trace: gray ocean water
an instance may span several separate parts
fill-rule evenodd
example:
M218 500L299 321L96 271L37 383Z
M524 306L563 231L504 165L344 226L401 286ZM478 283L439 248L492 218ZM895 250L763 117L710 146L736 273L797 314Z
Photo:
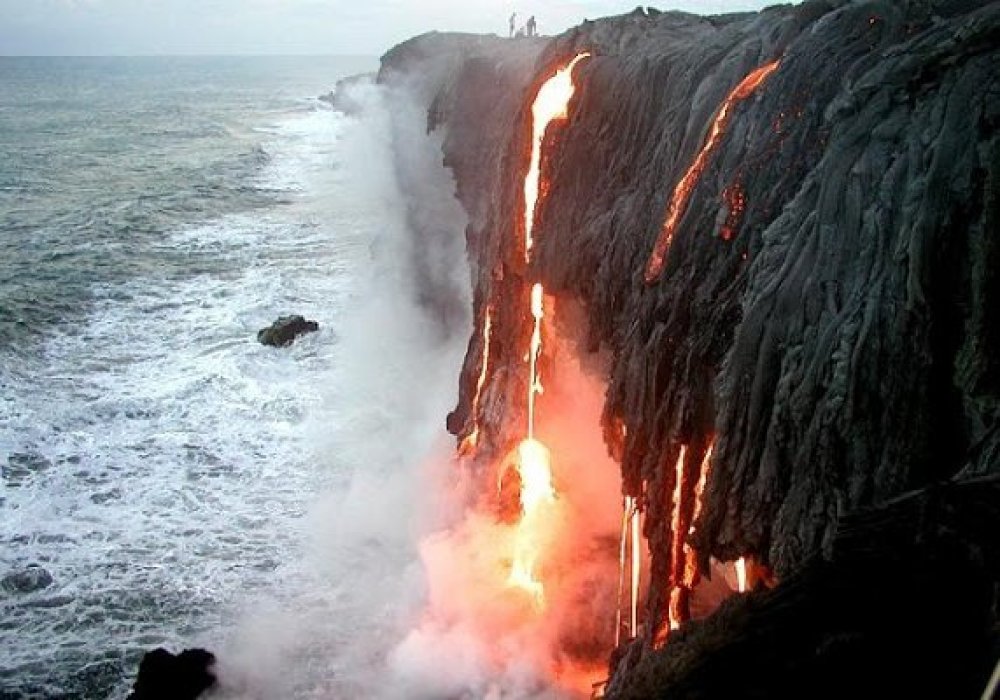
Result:
M311 58L0 58L0 578L0 698L103 698L123 695L142 652L162 643L175 648L212 635L255 591L273 588L275 576L286 576L308 500L337 476L309 451L325 420L321 387L337 358L338 320L353 301L352 275L384 213L349 193L343 153L344 118L316 99L340 77L376 68L375 59ZM256 330L287 311L319 319L322 329L285 352L264 348L253 340ZM26 588L17 574L42 568L50 579Z

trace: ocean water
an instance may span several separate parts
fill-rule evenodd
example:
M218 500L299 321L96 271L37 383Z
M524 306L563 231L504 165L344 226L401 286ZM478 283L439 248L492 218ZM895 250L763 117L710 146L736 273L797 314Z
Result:
M405 212L396 199L386 127L363 126L316 99L341 77L377 68L375 59L309 58L216 58L0 59L0 577L40 565L51 575L52 584L31 592L0 587L0 698L122 698L143 652L161 644L176 650L203 643L221 654L246 697L341 697L360 683L347 670L377 663L403 617L399 592L413 559L403 525L387 528L373 509L403 520L408 499L392 470L438 438L462 343L441 345L412 320L421 310L369 298L381 282L406 276L389 263L374 264L387 231L405 239ZM259 346L255 331L291 311L318 320L322 329L281 350ZM391 434L407 417L420 417L404 438ZM425 347L446 359L428 364L418 358ZM410 359L392 360L400 348L415 349Z

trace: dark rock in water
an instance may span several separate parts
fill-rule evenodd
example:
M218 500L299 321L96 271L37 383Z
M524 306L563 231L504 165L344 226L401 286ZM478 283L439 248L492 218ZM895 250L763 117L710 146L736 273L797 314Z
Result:
M43 456L34 452L16 452L10 454L5 465L0 466L0 476L11 486L18 486L27 479L51 466L51 462Z
M302 315L281 316L269 327L258 331L257 340L263 344L278 347L284 347L289 345L300 335L319 330L319 325L316 321L306 320Z
M43 589L52 584L53 578L47 570L33 563L23 570L9 573L0 582L0 586L6 591L13 593L29 593Z
M214 655L203 649L189 649L175 655L162 648L158 648L144 655L140 663L138 675L128 700L193 700L206 690L215 685L217 679L211 669L215 661Z
M90 501L98 505L102 505L111 501L120 500L122 496L121 490L117 488L112 488L110 491L95 493L90 496Z
M320 100L329 104L336 110L350 116L358 115L363 109L363 104L357 98L356 89L360 86L374 82L375 74L371 73L366 73L343 78L337 82L333 91L319 97Z

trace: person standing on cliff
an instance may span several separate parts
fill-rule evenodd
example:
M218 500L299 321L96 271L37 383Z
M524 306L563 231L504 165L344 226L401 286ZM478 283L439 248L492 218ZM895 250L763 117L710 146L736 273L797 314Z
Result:
M516 17L516 12L513 12L509 19L509 34L510 38L513 38L515 33Z
M527 24L527 36L532 37L537 36L537 26L536 21L533 15L528 18Z

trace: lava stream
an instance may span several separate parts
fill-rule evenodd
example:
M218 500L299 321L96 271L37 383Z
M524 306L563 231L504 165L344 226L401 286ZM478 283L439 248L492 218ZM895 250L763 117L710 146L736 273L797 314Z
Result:
M544 288L537 281L531 288L530 307L533 323L528 359L527 429L525 438L518 447L517 466L521 484L521 517L516 527L514 554L508 584L522 588L532 594L539 608L544 607L544 588L537 576L536 565L544 532L544 509L556 499L552 483L550 456L547 448L535 438L535 398L542 390L538 367L542 336L541 326L544 315ZM542 84L532 106L532 149L524 186L525 206L523 223L525 234L525 263L531 263L532 228L535 209L540 197L541 148L548 125L555 120L568 118L568 103L575 92L571 73L576 64L591 54L581 53Z
M549 124L553 121L568 119L568 104L575 92L575 86L572 80L572 72L577 63L591 55L582 52L563 68L559 70L541 86L532 105L532 116L533 122L531 155L528 169L524 184L524 200L525 262L529 262L533 245L532 232L535 208L539 197L541 155L542 143Z
M648 285L656 281L661 273L672 239L695 185L705 168L709 157L719 144L731 118L734 105L750 96L780 66L780 60L776 60L759 67L746 76L728 95L717 112L703 146L690 166L675 187L669 204L666 217L646 267L644 279Z
M555 491L552 484L551 466L549 451L543 444L533 438L527 438L520 443L517 450L517 463L521 481L521 496L522 514L515 533L514 556L508 584L525 590L532 594L536 603L540 608L544 606L544 588L535 575L535 565L539 554L538 535L544 507L555 501Z
M529 377L527 411L527 439L534 439L535 397L542 392L543 388L538 373L538 360L541 350L541 324L544 317L544 289L540 283L536 283L531 289L531 312L534 320L529 353Z
M630 621L630 633L633 638L638 635L638 611L640 576L641 561L640 542L641 537L640 524L640 509L633 498L633 504L631 520L631 598Z

